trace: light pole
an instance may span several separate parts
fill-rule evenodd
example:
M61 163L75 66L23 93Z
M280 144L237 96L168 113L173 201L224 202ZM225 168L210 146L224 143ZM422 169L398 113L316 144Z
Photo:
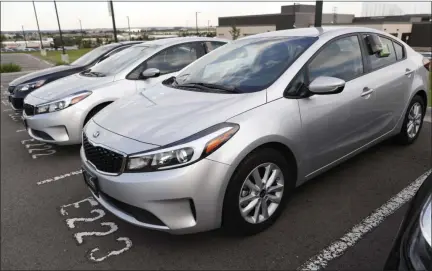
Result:
M210 20L208 20L208 34L210 31Z
M198 26L197 17L198 13L199 13L201 12L196 12L196 33L198 37L199 33L198 30Z
M79 19L80 28L81 32L82 40L84 37L82 27L81 19Z
M25 35L25 32L22 24L23 37L25 42L26 48L28 47Z
M37 14L34 1L32 1L33 3L34 11L37 25L40 41L40 47L41 45L40 49L41 49L45 48L43 46L41 34L39 26Z
M118 42L117 35L115 20L115 16L114 12L113 3L112 1L109 1L110 8L112 19L113 26L114 38L115 42Z
M56 5L56 1L54 1L54 4L57 18L59 30L60 37L62 48L62 52L64 56L65 54L64 43L63 41L61 29L58 13L57 7Z
M315 10L315 21L314 26L317 27L321 27L322 25L322 15L323 1L316 1Z
M129 16L127 16L128 23L129 35L129 39L131 42L131 34L130 25Z

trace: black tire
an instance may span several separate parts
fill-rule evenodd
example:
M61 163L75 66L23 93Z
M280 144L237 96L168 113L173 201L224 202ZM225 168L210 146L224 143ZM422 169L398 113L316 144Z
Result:
M84 126L85 126L89 120L93 117L101 110L109 104L109 103L105 104L101 104L92 109L88 114L85 119L83 127Z
M423 127L423 122L425 110L425 104L422 98L418 95L414 96L409 105L406 113L404 117L404 119L401 130L399 134L395 136L395 142L401 145L408 145L413 143L418 137L421 131L422 125ZM416 103L420 104L421 108L421 113L422 115L420 121L420 125L419 129L417 133L414 137L410 137L407 132L409 120L409 115L412 108Z
M272 148L262 148L250 153L239 165L233 175L228 185L223 204L223 216L222 227L225 232L231 235L244 236L256 234L263 231L272 225L280 215L284 208L295 186L295 172L293 167L280 152ZM272 162L279 167L283 175L284 181L284 189L281 200L279 205L272 215L265 221L255 224L250 223L245 220L241 214L239 204L239 196L244 182L250 173L257 167L262 164Z

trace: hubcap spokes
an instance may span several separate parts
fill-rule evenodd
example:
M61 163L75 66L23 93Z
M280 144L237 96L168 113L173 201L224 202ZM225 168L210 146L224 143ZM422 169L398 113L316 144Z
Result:
M409 114L408 113L407 133L410 138L414 138L417 134L420 128L422 119L422 109L420 104L419 103L415 103L411 108Z
M240 191L239 200L239 206L241 214L246 221L253 224L261 223L269 218L275 211L278 207L283 195L284 187L284 180L283 175L279 167L272 163L266 163L260 165L250 172L248 176L244 182Z

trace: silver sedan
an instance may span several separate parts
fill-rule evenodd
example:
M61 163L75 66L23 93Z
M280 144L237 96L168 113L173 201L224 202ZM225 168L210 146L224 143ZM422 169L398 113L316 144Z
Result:
M97 113L106 106L119 98L140 92L159 82L177 73L192 62L216 48L226 44L228 40L200 37L174 38L148 42L128 48L114 55L102 62L81 73L72 75L53 82L34 91L25 98L23 116L25 125L30 136L40 141L64 145L81 143L81 133L83 126Z
M122 219L139 226L178 234L204 231L221 227L238 234L254 234L267 228L277 219L294 188L375 144L393 136L400 144L411 144L419 137L427 102L429 62L400 40L383 32L367 28L327 28L323 27L270 32L236 40L191 64L177 75L139 94L116 101L93 118L84 129L81 155L85 180L95 198L107 209Z

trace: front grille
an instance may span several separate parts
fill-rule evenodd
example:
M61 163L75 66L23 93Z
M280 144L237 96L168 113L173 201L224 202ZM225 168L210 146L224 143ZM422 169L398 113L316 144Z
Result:
M10 100L12 104L15 109L22 110L23 108L23 99L21 98L11 98L11 100Z
M15 86L9 86L8 89L9 93L13 93L13 92L15 88Z
M118 153L105 148L99 146L95 146L90 143L86 135L83 132L83 146L86 158L90 162L100 171L108 173L120 173L122 169L123 164L125 157Z
M128 204L120 201L111 197L104 193L100 192L102 195L106 200L117 208L128 214L132 216L137 220L143 223L149 224L151 225L166 226L161 220L152 213L148 211Z
M27 116L31 116L34 115L35 107L32 105L28 104L24 104L23 108L25 113Z

